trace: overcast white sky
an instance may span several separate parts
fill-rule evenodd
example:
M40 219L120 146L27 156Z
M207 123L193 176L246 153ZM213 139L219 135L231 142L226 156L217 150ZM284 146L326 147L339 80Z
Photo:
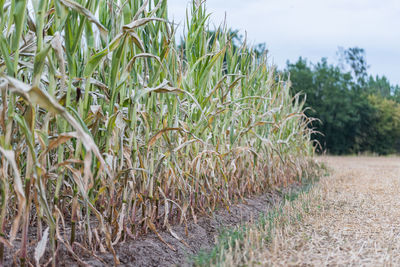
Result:
M228 27L240 30L243 35L246 30L249 41L254 44L265 42L270 53L271 62L276 64L280 68L285 68L287 59L294 63L301 55L313 63L319 61L321 57L328 57L329 62L337 62L336 52L339 45L345 48L357 46L366 50L367 63L371 66L369 72L374 75L386 75L393 84L400 84L400 0L207 0L207 11L211 13L211 23L218 26L223 20L226 13ZM183 24L187 6L190 1L186 0L168 0L170 17Z

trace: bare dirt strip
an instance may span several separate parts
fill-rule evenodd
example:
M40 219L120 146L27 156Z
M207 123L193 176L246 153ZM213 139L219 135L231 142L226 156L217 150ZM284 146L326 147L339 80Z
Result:
M225 209L221 209L209 216L202 216L198 218L197 223L189 221L185 230L185 225L175 225L171 227L176 236L182 237L185 242L181 242L172 236L170 232L166 231L159 231L159 234L166 243L162 242L155 234L150 232L145 236L140 237L136 239L128 239L122 242L115 247L118 256L121 263L119 266L138 266L142 267L149 266L153 267L174 266L192 266L192 257L201 250L208 251L214 246L215 238L221 229L233 227L258 217L260 213L265 213L278 202L282 200L279 192L271 192L261 196L250 198L246 198L242 203L231 206L229 211ZM81 258L81 263L77 262L62 246L58 253L57 266L65 266L69 267L88 266L98 267L109 266L113 266L113 256L109 253L94 255L83 250L74 245L74 252ZM4 266L18 266L13 261L16 251L6 251ZM30 255L33 259L33 248L36 246L31 246ZM294 191L296 187L294 184Z
M267 266L400 266L400 157L323 157L318 160L325 162L331 169L331 176L323 178L311 193L315 195L309 199L309 210L301 214L302 219L295 223L281 228L275 235L269 248L260 252L255 257L260 265Z

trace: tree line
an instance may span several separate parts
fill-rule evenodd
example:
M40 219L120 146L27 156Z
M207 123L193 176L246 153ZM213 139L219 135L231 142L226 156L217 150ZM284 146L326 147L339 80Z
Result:
M386 76L373 76L368 74L368 66L364 49L357 47L345 49L340 46L337 52L339 60L337 64L329 64L327 58L322 58L318 63L312 63L301 57L294 63L288 61L285 69L280 72L285 80L290 80L292 95L301 94L301 99L305 101L305 115L317 119L310 125L315 131L312 137L319 153L342 154L375 153L381 155L400 153L400 85L392 85ZM228 29L228 38L232 40L232 50L236 51L245 39L238 30ZM257 55L268 53L265 42L249 47ZM212 41L218 34L218 30L209 32ZM185 40L181 40L180 49L184 47Z
M317 144L317 151L335 154L349 154L369 152L383 155L400 152L400 86L392 85L385 76L372 76L367 73L368 68L364 49L356 47L347 49L339 48L339 64L329 64L326 57L314 64L301 57L294 63L287 62L286 68L283 72L284 77L290 79L292 94L302 93L306 108L305 114L316 119L310 127L313 127L316 133L312 136Z

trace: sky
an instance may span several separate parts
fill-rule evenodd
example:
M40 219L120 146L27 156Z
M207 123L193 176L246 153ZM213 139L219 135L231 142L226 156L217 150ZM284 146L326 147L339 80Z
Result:
M211 13L211 25L219 26L226 16L227 25L231 28L240 30L241 35L247 33L247 40L252 44L265 43L269 51L270 61L281 69L285 67L287 60L294 63L301 56L311 62L317 63L322 57L327 57L329 62L336 64L338 59L336 53L339 46L346 48L358 46L365 49L367 62L370 66L369 73L373 75L386 76L392 84L400 84L400 0L207 0L207 12ZM185 0L168 0L170 18L183 25L187 7L191 1ZM182 34L183 27L178 30Z

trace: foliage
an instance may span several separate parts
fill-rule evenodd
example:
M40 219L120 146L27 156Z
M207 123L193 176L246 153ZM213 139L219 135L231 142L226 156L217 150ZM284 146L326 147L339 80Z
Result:
M399 142L400 132L400 104L399 104L392 100L383 98L383 97L375 95L369 95L368 100L369 102L375 110L373 120L372 127L369 128L368 143L370 146L369 150L374 151L380 154L394 153L400 150Z
M354 76L354 80L363 85L367 77L367 70L369 67L367 64L365 57L365 50L361 48L357 47L350 48L346 49L339 47L338 52L340 58L339 60L343 62L344 61L351 68L353 76Z
M178 49L175 40L175 30L167 16L167 1L49 0L31 1L30 9L26 0L0 0L0 72L1 76L0 125L0 176L1 198L0 231L1 256L5 246L12 246L17 235L22 241L17 257L23 266L27 260L27 250L32 224L36 225L38 241L48 233L51 253L43 253L46 240L38 243L36 263L44 255L55 255L62 244L78 262L85 265L74 252L73 244L77 242L91 251L110 251L114 256L115 264L119 262L113 246L122 240L162 228L169 230L171 223L184 223L200 214L209 213L219 207L227 207L244 196L261 192L277 185L290 183L308 171L308 157L313 154L310 138L309 119L303 114L303 104L298 95L292 96L289 87L266 62L266 57L244 44L234 49L228 30L223 25L212 35L208 25L208 18L203 1L194 1L188 13L183 50Z
M386 154L398 152L398 141L400 137L398 130L398 116L396 115L399 105L395 100L399 99L399 87L391 85L385 76L367 77L367 67L364 50L359 48L352 48L347 50L340 49L339 53L348 66L336 66L328 64L326 58L315 64L310 64L304 59L300 57L296 63L287 63L286 75L290 76L293 94L301 92L305 93L305 106L309 108L306 112L307 116L318 118L312 125L317 133L312 136L320 145L320 151L326 151L333 154L340 154L366 152L372 152L380 154Z

